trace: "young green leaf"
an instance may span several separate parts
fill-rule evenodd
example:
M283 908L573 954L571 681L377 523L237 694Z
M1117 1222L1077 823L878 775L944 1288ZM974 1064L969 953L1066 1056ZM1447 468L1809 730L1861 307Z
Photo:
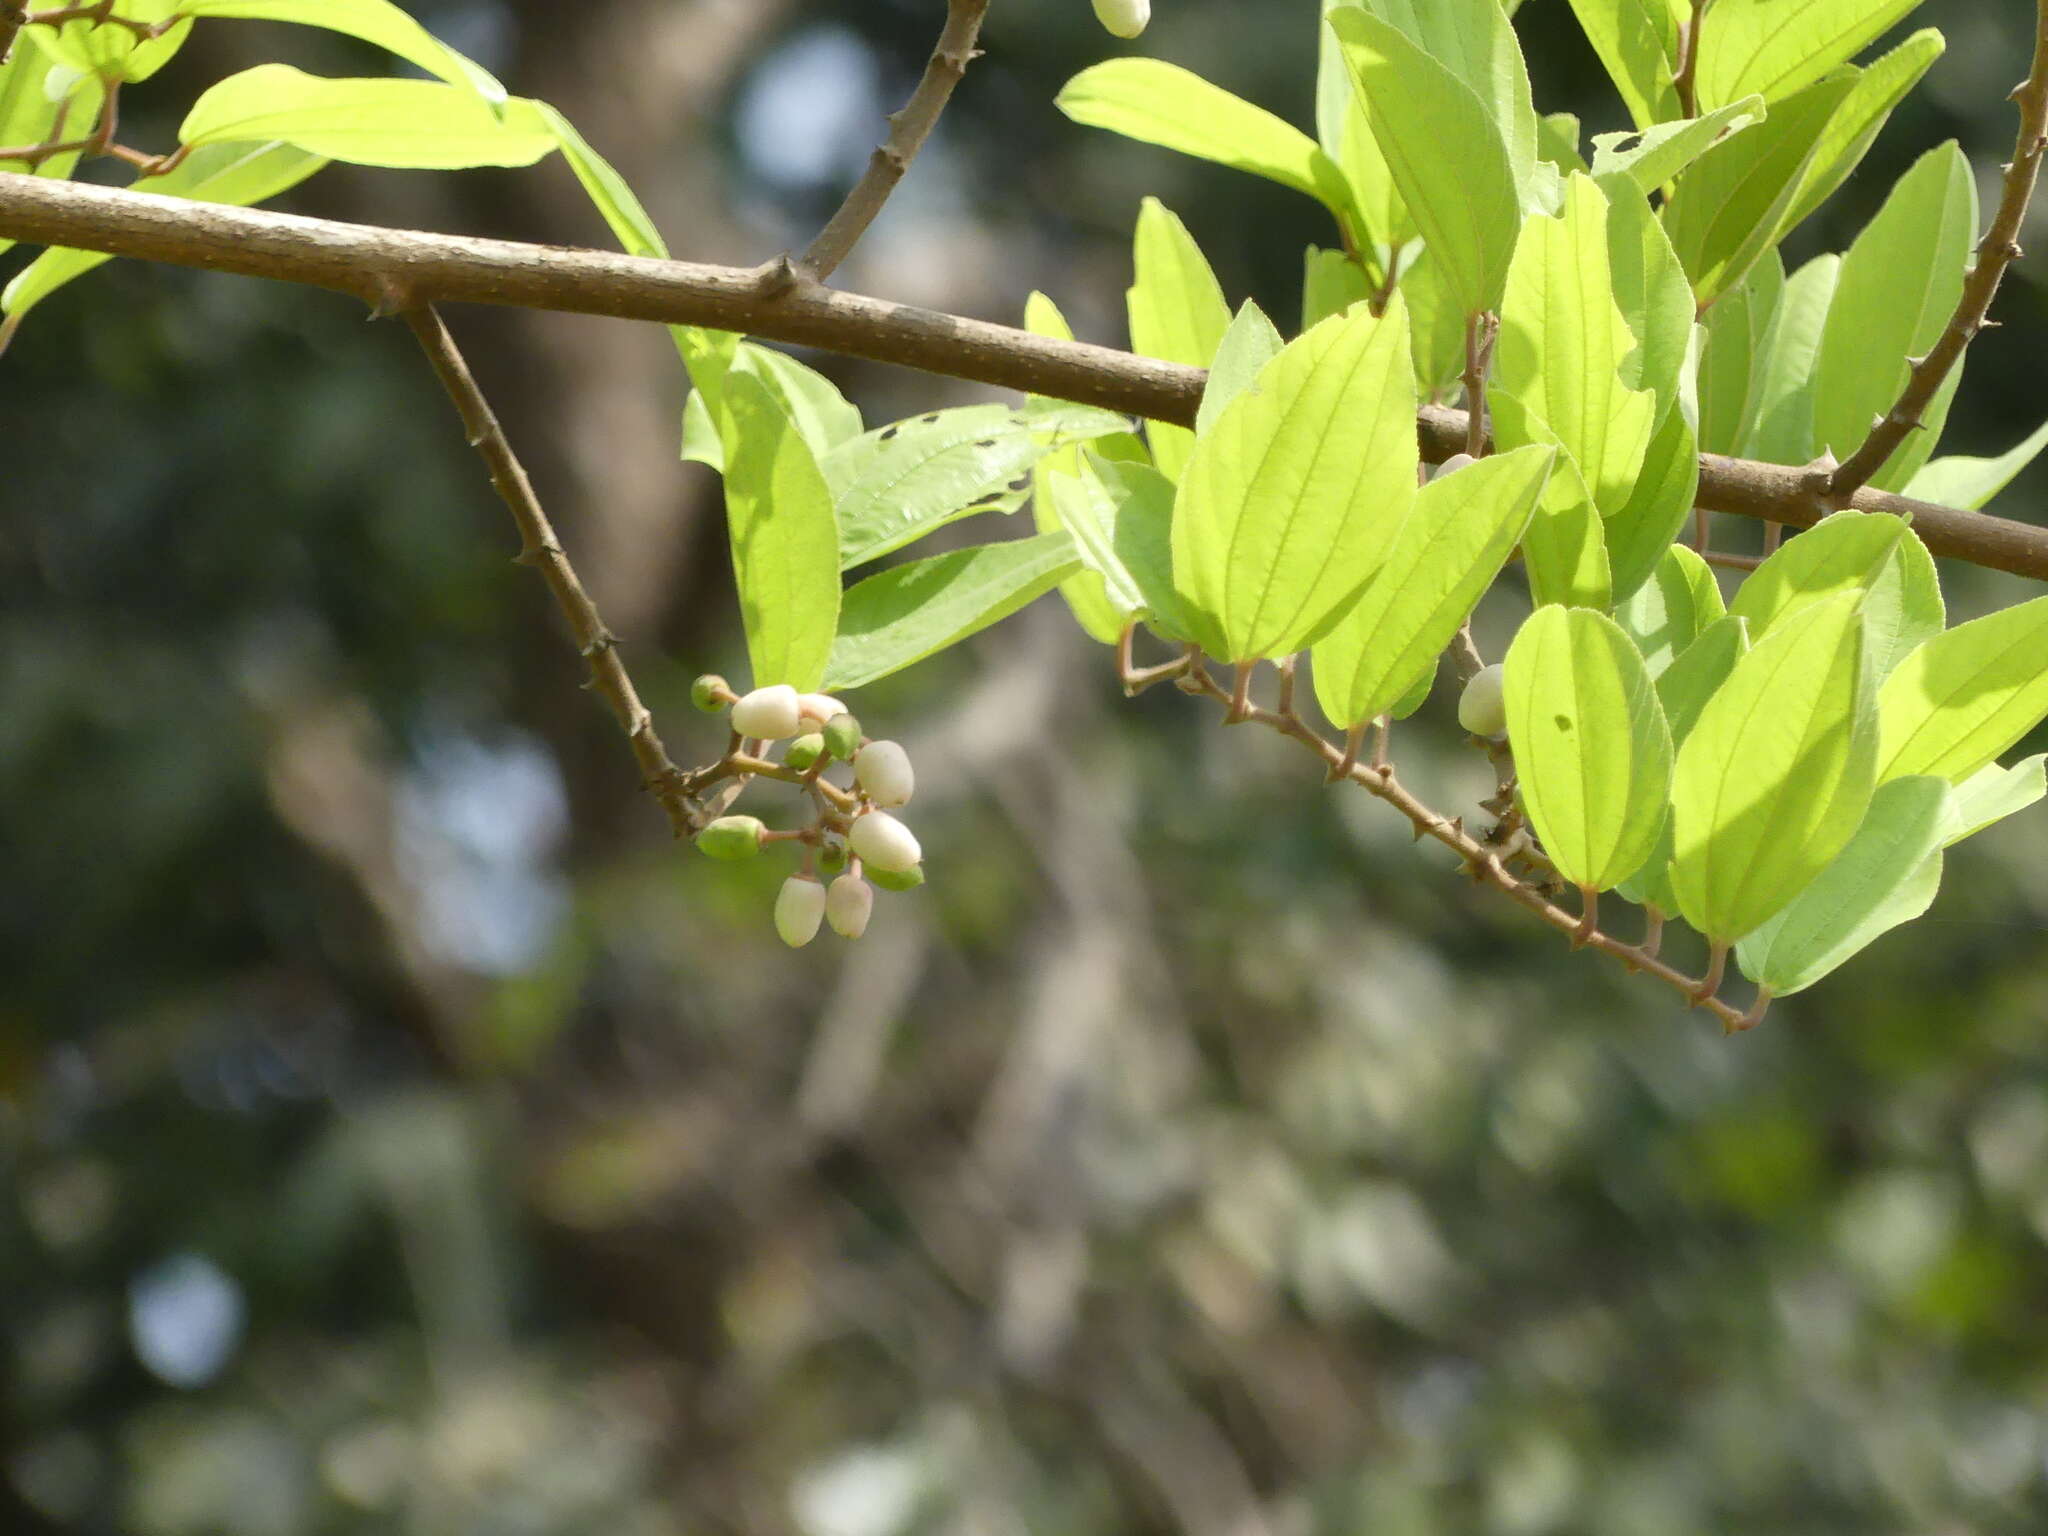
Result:
M1613 601L1612 571L1605 543L1605 526L1584 479L1568 451L1561 449L1524 540L1523 556L1532 596L1538 605L1553 604L1606 610ZM1504 448L1557 444L1557 435L1507 390L1494 390L1489 396L1497 443Z
M1090 546L1081 543L1082 531L1077 530L1077 546L1090 566L1060 584L1061 593L1083 631L1102 644L1116 643L1125 614L1121 605L1110 597L1103 563L1089 557ZM1083 462L1079 446L1060 447L1040 458L1032 469L1032 503L1035 528L1042 534L1060 531L1064 524L1054 478L1061 476L1079 478L1083 473ZM1069 341L1075 339L1070 325L1053 300L1036 290L1026 299L1024 327L1032 333Z
M1125 621L1144 612L1147 605L1134 580L1115 551L1116 503L1089 461L1083 459L1079 473L1049 472L1045 476L1051 516L1040 516L1040 532L1066 531L1072 535L1076 554L1086 568L1062 584L1065 591L1085 578L1092 578L1101 597L1101 612L1108 621L1100 630L1085 624L1092 637L1109 644L1117 641Z
M1951 846L2037 803L2048 795L2048 755L2036 755L2008 768L1991 763L1952 787L1948 800L1948 814L1943 833L1943 847Z
M1560 180L1573 173L1592 174L1591 168L1579 150L1582 131L1578 117L1572 114L1560 112L1543 115L1538 120L1538 156L1557 168Z
M838 635L822 685L829 689L854 688L879 679L938 652L1003 619L1084 568L1069 532L1058 532L1000 544L977 546L894 567L862 580L846 592Z
M140 83L155 74L177 53L190 33L191 22L188 16L159 36L146 37L127 27L102 23L97 16L88 15L56 24L36 24L25 29L21 36L34 41L60 63L107 83ZM122 0L119 13L131 21L153 27L188 9L172 0ZM57 14L73 14L83 7L48 7ZM18 16L23 7L11 7Z
M1958 783L1981 770L2033 729L2048 712L2048 597L2041 597L1958 626L1926 642L1902 661L1880 690L1882 778L1925 773Z
M1710 940L1733 944L1783 908L1838 854L1861 822L1875 785L1876 730L1863 673L1863 645L1857 595L1845 594L1806 608L1779 624L1736 663L1727 681L1711 697L1678 752L1673 783L1672 885L1681 914Z
M1768 114L1761 97L1751 96L1694 118L1659 123L1632 133L1596 134L1590 172L1598 180L1622 175L1641 193L1648 194L1658 190L1719 141L1765 119Z
M1904 520L1888 514L1837 512L1788 540L1744 580L1728 610L1748 621L1752 637L1761 640L1773 626L1811 605L1849 592L1863 599L1870 594L1881 572L1893 561L1898 544L1909 535Z
M154 194L243 207L259 203L303 181L328 162L284 143L212 145L193 154L169 173L144 180L140 186ZM23 314L50 293L113 258L100 253L61 248L47 249L10 281L0 299L0 311L10 316Z
M1365 108L1357 100L1335 35L1326 25L1318 27L1317 138L1327 157L1339 166L1348 185L1351 219L1350 244L1360 251L1360 265L1355 265L1369 292L1378 290L1387 275L1375 247L1384 246L1389 256L1415 235L1415 227L1373 134ZM1360 0L1323 0L1324 13L1339 5L1357 4ZM1305 321L1304 330L1336 311L1333 307Z
M1067 83L1054 104L1072 120L1264 177L1324 201L1341 215L1348 200L1342 172L1311 138L1281 119L1178 66L1152 59L1115 59L1084 70Z
M463 86L494 105L506 102L506 90L490 73L436 39L409 14L388 0L175 0L172 8L194 17L239 18L302 24L345 34L377 45L451 84Z
M1703 337L1698 366L1699 442L1703 451L1733 455L1754 427L1761 409L1767 344L1786 286L1782 260L1775 250L1758 260L1742 283L1725 293L1702 319Z
M68 130L81 133L97 126L106 90L98 78L60 62L47 47L16 46L0 67L0 145L25 146L49 142L61 116ZM56 179L68 179L82 156L77 150L35 161L0 159L0 172L29 174ZM27 29L24 40L44 34L48 29L40 27ZM0 252L11 248L15 242L0 237Z
M1062 415L1019 412L999 404L951 408L874 430L844 442L819 461L834 498L841 565L847 570L897 550L958 519L984 512L1012 513L1024 504L1032 466L1057 447L1128 430L1126 419L1091 407L1065 405Z
M1375 290L1364 269L1344 252L1309 246L1305 252L1301 329L1305 331L1354 304L1368 302Z
M1789 995L1814 985L1890 930L1925 913L1937 893L1942 870L1941 847L1949 789L1943 781L1922 775L1893 780L1876 791L1862 825L1837 858L1785 908L1738 943L1737 959L1744 973L1775 996Z
M1360 600L1313 649L1313 684L1326 717L1346 729L1390 711L1432 667L1497 576L1531 520L1555 451L1529 447L1480 460L1423 488L1382 569Z
M1564 877L1581 888L1609 889L1637 872L1656 849L1670 799L1673 752L1669 730L1650 675L1632 640L1609 618L1592 610L1540 607L1519 631L1505 658L1505 703L1523 803L1549 857Z
M1426 247L1419 247L1400 272L1400 290L1409 307L1412 347L1418 391L1425 399L1440 399L1458 383L1465 364L1466 318L1454 295L1445 291L1443 268Z
M1839 276L1841 257L1826 254L1807 263L1786 280L1764 338L1753 385L1755 404L1744 413L1752 421L1736 452L1777 464L1804 465L1815 459L1814 420L1814 376L1820 343Z
M1580 25L1615 85L1639 130L1683 116L1674 84L1681 54L1681 27L1688 11L1682 0L1570 0Z
M1175 487L1152 466L1092 456L1090 467L1114 503L1113 551L1144 601L1150 626L1167 639L1193 642L1201 630L1200 621L1187 610L1174 585L1172 539Z
M1905 488L1904 494L1939 504L1972 510L1981 509L2000 493L2048 447L2048 424L2043 425L2015 448L1995 458L1953 456L1931 460L1918 470Z
M829 379L784 352L752 342L740 342L729 367L754 374L774 392L814 455L822 460L830 451L859 436L864 428L860 414ZM705 393L694 390L685 405L683 460L701 462L722 472L724 467L723 442Z
M278 140L327 158L359 164L402 168L443 169L530 165L557 149L556 139L529 119L516 123L502 118L472 91L435 81L387 79L324 79L281 64L265 64L229 77L201 94L179 130L180 142L189 145Z
M1155 199L1147 197L1142 204L1134 240L1134 283L1126 295L1133 349L1140 354L1195 367L1208 367L1231 324L1231 313L1212 269L1182 222ZM1193 447L1193 434L1183 427L1153 421L1146 430L1156 463L1171 479L1179 480Z
M1848 61L1918 5L1921 0L1719 0L1702 24L1695 81L1701 108L1706 111L1753 94L1778 102Z
M1778 242L1786 218L1833 115L1855 86L1854 76L1846 72L1810 86L1773 106L1768 119L1712 147L1680 175L1664 216L1667 229L1701 304L1710 304L1741 281L1755 261Z
M1521 190L1509 143L1481 99L1446 66L1433 59L1398 28L1359 7L1343 6L1330 11L1326 22L1338 38L1358 96L1365 103L1372 131L1404 200L1439 264L1443 287L1463 315L1497 308L1521 225Z
M1619 374L1637 344L1616 302L1608 242L1608 202L1591 179L1576 175L1570 180L1561 217L1533 216L1525 226L1507 277L1495 363L1495 378L1529 413L1542 419L1571 456L1604 516L1623 507L1634 485L1653 430L1657 402L1652 393L1627 389Z
M727 380L723 405L728 432L726 500L733 563L755 687L789 684L801 692L820 687L840 610L840 582L831 494L815 459L772 389L754 374L736 373Z
M1978 217L1974 176L1959 149L1952 141L1923 156L1901 180L1843 260L1816 363L1815 420L1817 444L1846 460L1869 433L1872 420L1888 412L1909 378L1908 359L1926 353L1942 333L1960 297ZM1938 406L1928 415L1927 430L1915 434L1872 483L1888 490L1903 486L1932 453L1958 374L1951 374Z
M1869 671L1873 684L1881 684L1913 650L1944 631L1947 614L1932 556L1923 542L1910 532L1897 543L1892 559L1881 568L1865 599L1863 609Z
M1700 466L1696 441L1685 410L1673 409L1664 418L1645 454L1643 465L1626 503L1604 522L1612 600L1619 601L1637 590L1650 576L1683 527L1697 498Z
M1946 43L1939 32L1929 27L1913 34L1897 47L1854 74L1854 87L1829 121L1780 227L1781 234L1799 226L1855 172L1890 115L1944 51Z
M1649 390L1655 397L1655 416L1660 425L1677 402L1693 338L1696 307L1691 287L1660 220L1656 218L1643 195L1623 181L1603 188L1610 201L1608 216L1608 256L1615 302L1636 344L1619 365L1621 382L1630 390Z
M1223 337L1208 368L1208 377L1197 416L1196 433L1209 431L1226 406L1247 388L1258 374L1285 347L1284 339L1256 303L1247 299Z
M1207 626L1202 643L1222 660L1234 662L1293 654L1324 634L1376 573L1413 503L1418 456L1411 357L1405 306L1397 295L1381 319L1360 308L1325 322L1285 348L1199 439L1183 479L1173 525L1173 562L1176 587Z
M1726 610L1714 574L1699 555L1685 546L1668 545L1649 578L1617 606L1615 618L1639 647L1652 674L1659 677L1712 625L1722 618Z

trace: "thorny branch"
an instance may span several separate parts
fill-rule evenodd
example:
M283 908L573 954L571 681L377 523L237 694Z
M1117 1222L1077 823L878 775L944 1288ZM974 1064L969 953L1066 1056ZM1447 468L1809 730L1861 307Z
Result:
M1244 668L1227 688L1212 675L1198 651L1191 647L1175 662L1140 670L1130 666L1130 631L1118 651L1127 694L1170 680L1181 691L1224 705L1226 723L1257 723L1299 743L1324 761L1331 782L1346 778L1407 817L1418 838L1429 836L1458 854L1468 874L1530 911L1577 946L1593 949L1669 986L1714 1015L1731 1034L1760 1024L1772 997L1762 990L1748 1011L1736 1008L1717 995L1725 971L1726 947L1715 946L1707 975L1694 979L1659 958L1662 918L1653 912L1645 942L1633 945L1598 929L1596 906L1575 914L1553 903L1544 886L1516 876L1501 848L1468 831L1461 819L1444 817L1425 804L1401 783L1386 758L1384 728L1371 761L1360 761L1357 736L1343 746L1327 738L1292 708L1268 709L1251 702L1246 695Z
M886 142L875 150L863 175L796 265L801 274L819 282L829 277L875 220L921 150L977 52L976 44L990 0L948 0L948 18L917 88L906 106L889 118L891 132Z
M0 172L0 237L329 288L376 304L383 288L396 283L425 303L471 302L717 328L1097 406L1176 424L1193 425L1206 375L1202 370L812 285L765 297L755 270L348 224ZM1855 509L1907 516L1931 553L2048 581L2048 529L1865 488L1852 498ZM1698 505L1710 510L1806 528L1823 516L1804 469L1702 454ZM1435 463L1463 450L1469 423L1464 411L1426 405L1417 416L1423 454Z
M1990 322L1986 318L2008 268L2023 252L2019 242L2048 140L2048 0L2037 0L2035 44L2029 76L2010 96L2018 105L2021 119L2013 159L2006 167L1999 208L1977 248L1977 258L1949 324L1926 356L1909 359L1909 381L1891 410L1876 422L1861 446L1828 479L1824 493L1829 506L1842 507L1882 469L1913 431L1924 429L1926 415L1971 342Z

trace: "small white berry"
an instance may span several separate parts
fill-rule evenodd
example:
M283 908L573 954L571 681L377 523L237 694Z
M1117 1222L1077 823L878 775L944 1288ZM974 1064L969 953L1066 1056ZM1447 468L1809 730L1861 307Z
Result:
M1461 452L1450 457L1432 470L1430 476L1432 481L1443 478L1476 462L1472 455Z
M879 739L860 748L853 762L856 781L872 802L878 806L893 807L904 805L912 798L915 782L914 770L906 750L896 741Z
M849 837L853 852L865 862L885 871L904 872L915 868L921 861L921 848L914 834L900 821L886 812L874 811L861 816L853 822Z
M836 933L848 939L860 939L868 926L874 906L874 894L867 882L849 872L841 875L828 888L825 909L826 920Z
M825 887L811 876L800 874L788 879L781 888L776 903L774 917L777 933L785 943L794 949L805 946L815 937L826 914L828 899Z
M741 698L732 706L731 721L733 729L745 737L767 740L779 740L796 735L800 728L799 696L793 687L784 684L758 688Z
M836 716L846 712L845 705L837 699L829 695L814 692L799 695L799 714L805 721L814 721L820 725L828 723Z
M1467 685L1460 699L1458 714L1461 725L1475 736L1497 737L1506 730L1503 678L1504 670L1499 663L1481 669Z
M1121 38L1135 38L1145 30L1150 18L1151 7L1150 0L1094 0L1095 13L1102 24L1110 33Z

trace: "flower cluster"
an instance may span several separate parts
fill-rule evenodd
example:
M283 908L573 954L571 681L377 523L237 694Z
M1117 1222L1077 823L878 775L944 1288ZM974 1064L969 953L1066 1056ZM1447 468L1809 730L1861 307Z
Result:
M708 712L729 712L734 744L714 773L725 779L771 778L796 785L809 799L814 814L809 826L776 832L751 815L724 815L708 823L696 837L698 848L709 856L730 861L753 857L771 843L794 842L803 849L803 866L782 885L775 907L776 932L792 947L802 947L826 924L843 937L858 938L866 931L874 905L873 887L904 892L923 884L922 852L915 834L892 812L909 802L916 785L907 751L896 741L866 739L856 718L833 696L773 684L736 697L722 678L700 677L692 690L695 704Z

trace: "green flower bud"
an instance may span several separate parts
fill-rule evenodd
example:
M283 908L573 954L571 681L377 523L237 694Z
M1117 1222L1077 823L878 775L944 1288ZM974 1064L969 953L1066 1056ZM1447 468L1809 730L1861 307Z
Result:
M737 861L753 857L761 851L766 828L760 820L751 816L738 815L719 818L708 825L697 836L697 847L707 856L724 861Z
M713 714L722 712L733 700L732 692L725 678L714 674L705 674L695 680L691 689L691 701L696 710Z
M818 733L812 733L797 737L792 741L785 754L784 765L799 772L808 771L824 754L824 737Z
M925 883L925 874L919 864L905 871L892 871L870 866L865 868L865 873L874 886L892 892L906 892L917 888Z
M1094 10L1102 25L1115 36L1128 39L1138 37L1149 23L1151 8L1150 0L1094 0Z
M860 749L853 760L856 781L872 802L883 807L901 806L909 801L914 790L914 772L906 750L893 740L872 741Z
M874 897L870 886L859 877L848 873L838 877L828 889L824 916L836 934L849 939L858 939L864 934L872 914Z
M778 894L774 917L777 933L791 948L802 948L816 936L826 912L827 894L823 885L810 876L801 874L788 878Z
M846 712L845 704L832 696L816 692L799 695L799 713L803 719L823 726L837 716Z
M898 819L884 811L872 811L854 820L849 836L853 851L868 866L884 871L901 872L915 868L921 861L921 849L915 835Z
M859 722L852 714L842 712L829 721L823 734L825 747L834 757L843 761L851 761L859 750L862 734Z
M1506 726L1503 680L1504 669L1499 663L1484 668L1471 679L1461 696L1458 711L1460 724L1472 734L1483 737L1495 737L1504 733Z
M799 697L794 687L784 684L756 689L736 702L732 710L732 726L741 736L770 741L779 740L796 735L799 730Z

